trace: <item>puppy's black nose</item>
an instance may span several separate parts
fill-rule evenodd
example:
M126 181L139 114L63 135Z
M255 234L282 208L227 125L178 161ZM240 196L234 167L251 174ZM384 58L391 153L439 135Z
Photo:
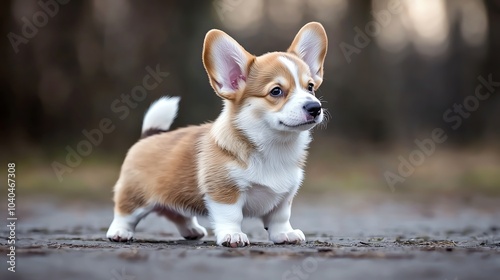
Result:
M321 104L317 102L307 102L303 107L303 108L310 116L315 117L319 115L321 111Z

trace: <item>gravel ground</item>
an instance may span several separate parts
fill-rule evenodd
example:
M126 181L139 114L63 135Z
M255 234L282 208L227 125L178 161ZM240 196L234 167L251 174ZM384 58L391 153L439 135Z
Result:
M215 246L213 234L200 241L183 241L171 223L153 213L139 224L134 243L113 243L105 239L105 233L112 218L112 204L80 201L63 201L47 198L33 197L18 199L18 218L16 230L16 273L8 272L6 262L8 230L4 226L0 231L2 264L1 279L111 279L115 280L164 279L376 279L500 279L500 198L480 196L431 196L396 194L377 195L363 194L324 195L320 197L299 197L294 205L292 225L303 230L308 242L301 245L271 245L260 222L251 219L244 222L244 231L249 234L252 245L245 248L224 248ZM208 225L206 220L201 220L202 225ZM5 210L7 205L0 205Z

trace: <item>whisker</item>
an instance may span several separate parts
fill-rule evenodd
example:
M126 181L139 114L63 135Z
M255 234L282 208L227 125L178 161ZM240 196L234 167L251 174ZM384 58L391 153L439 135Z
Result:
M323 103L327 103L329 102L323 99L324 97L325 96L321 96L317 98L319 99L318 100Z
M324 116L323 120L319 125L320 128L322 129L326 129L328 123L332 117L332 116L328 109L323 109Z

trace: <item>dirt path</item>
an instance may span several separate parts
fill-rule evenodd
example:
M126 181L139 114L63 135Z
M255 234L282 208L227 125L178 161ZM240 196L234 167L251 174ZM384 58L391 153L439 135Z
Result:
M500 199L455 197L421 198L409 200L403 196L342 195L319 198L300 199L294 204L292 225L305 231L308 243L297 246L277 246L269 243L261 224L255 220L245 221L244 229L249 235L252 245L246 248L232 249L215 246L213 235L201 241L183 241L170 223L153 214L140 223L134 243L112 243L103 238L112 216L112 204L103 205L85 202L62 203L40 198L30 198L21 203L18 216L16 258L16 273L7 271L6 261L8 229L0 229L2 265L0 279L107 279L122 280L147 279L393 279L500 279Z

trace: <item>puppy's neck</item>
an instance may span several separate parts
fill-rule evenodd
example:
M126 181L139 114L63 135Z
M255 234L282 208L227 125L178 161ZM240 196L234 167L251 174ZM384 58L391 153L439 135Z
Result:
M254 145L245 136L234 124L234 108L231 107L228 101L225 101L223 110L219 116L214 122L210 131L211 136L214 140L218 147L232 155L236 160L244 165L248 160L251 151L255 149Z
M294 131L282 131L272 130L263 123L254 121L249 119L242 119L237 117L237 110L229 101L225 101L223 110L212 126L211 135L219 147L234 156L241 163L246 163L253 152L258 152L265 156L275 156L280 153L286 154L285 157L292 161L301 160L304 156L311 139L309 131L296 132Z

